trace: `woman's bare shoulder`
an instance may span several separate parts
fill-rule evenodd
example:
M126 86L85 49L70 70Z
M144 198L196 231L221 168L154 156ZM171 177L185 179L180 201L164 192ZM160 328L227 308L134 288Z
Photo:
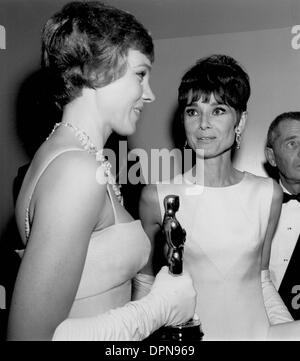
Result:
M57 157L49 164L47 168L41 176L36 186L34 198L40 200L44 199L49 200L49 197L62 198L62 199L67 198L69 202L73 196L78 200L88 199L93 204L99 202L102 197L103 201L106 191L106 186L103 167L101 167L89 153L75 150L66 152Z

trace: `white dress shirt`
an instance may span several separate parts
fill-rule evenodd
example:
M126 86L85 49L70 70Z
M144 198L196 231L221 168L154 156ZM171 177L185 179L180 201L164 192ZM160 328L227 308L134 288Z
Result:
M277 290L278 290L286 270L289 262L296 243L300 233L300 203L296 200L291 200L288 202L283 204L281 213L277 229L272 242L270 261L269 267L272 281ZM280 182L283 191L290 194L284 187Z

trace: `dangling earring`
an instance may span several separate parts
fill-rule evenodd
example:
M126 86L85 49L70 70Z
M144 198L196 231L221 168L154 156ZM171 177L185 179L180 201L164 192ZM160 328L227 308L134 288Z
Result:
M235 140L236 142L236 148L237 150L240 149L241 137L241 133L239 129L240 128L236 128L235 130L236 136Z
M187 149L188 145L188 141L186 140L184 144L184 149Z

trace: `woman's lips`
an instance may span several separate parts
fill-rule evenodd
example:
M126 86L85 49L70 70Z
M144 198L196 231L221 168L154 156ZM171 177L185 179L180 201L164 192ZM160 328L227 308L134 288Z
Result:
M205 143L213 141L217 138L212 136L206 137L208 136L204 136L202 137L198 137L196 138L198 142L205 142Z

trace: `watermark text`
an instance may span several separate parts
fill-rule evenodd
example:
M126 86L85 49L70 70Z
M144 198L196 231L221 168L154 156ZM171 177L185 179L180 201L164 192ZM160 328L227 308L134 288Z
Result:
M291 30L291 33L294 34L296 34L292 37L291 44L292 48L295 50L296 50L300 49L300 25L294 25Z
M0 50L5 50L6 48L6 30L4 26L2 25L0 25Z
M137 148L128 151L127 141L120 141L118 145L118 150L107 149L103 149L103 154L111 165L111 168L120 185L129 184L135 185L140 184L155 184L159 183L170 184L168 183L179 184L185 182L181 176L177 177L177 175L186 173L189 169L193 168L193 171L189 173L188 184L204 185L204 150L197 149L197 160L195 160L195 155L191 149L180 149L176 148L172 149L163 148L159 149L151 149L148 153L145 149ZM99 184L106 184L106 176L101 165L99 166L96 173L96 179Z

